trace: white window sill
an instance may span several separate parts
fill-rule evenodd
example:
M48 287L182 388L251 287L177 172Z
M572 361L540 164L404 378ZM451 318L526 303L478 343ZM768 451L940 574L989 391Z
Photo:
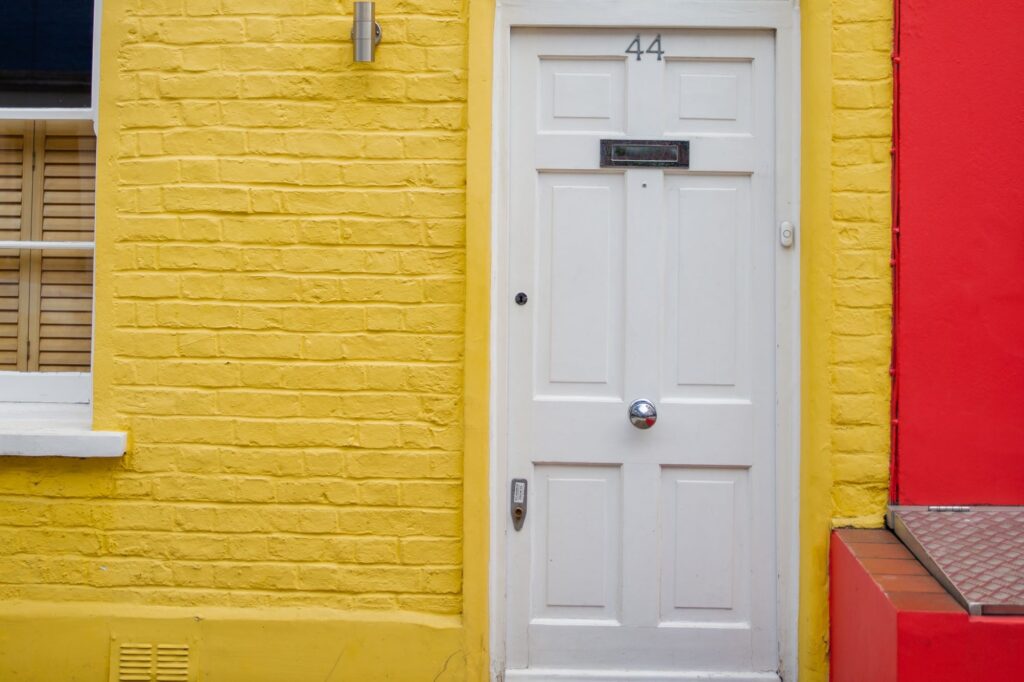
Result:
M75 404L63 403L28 403L0 402L0 456L57 456L83 458L120 457L126 451L127 434L119 431L93 431L91 427L91 406L86 403Z

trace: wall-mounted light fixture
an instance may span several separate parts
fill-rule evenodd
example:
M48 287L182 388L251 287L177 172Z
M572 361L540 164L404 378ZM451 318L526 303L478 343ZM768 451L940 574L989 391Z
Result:
M354 21L351 35L354 45L354 61L359 62L370 62L374 61L376 45L380 43L382 34L381 26L375 21L375 3L371 1L355 1L354 6Z

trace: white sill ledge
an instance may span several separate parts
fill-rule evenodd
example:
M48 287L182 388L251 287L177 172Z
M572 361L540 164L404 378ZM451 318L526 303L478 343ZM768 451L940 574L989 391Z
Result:
M55 456L85 458L119 457L124 454L127 442L127 433L116 431L93 431L91 427L91 408L90 404L0 402L0 456Z

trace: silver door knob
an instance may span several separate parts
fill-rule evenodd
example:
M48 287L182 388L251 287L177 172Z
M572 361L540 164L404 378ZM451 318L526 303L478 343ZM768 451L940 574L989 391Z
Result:
M629 407L629 418L632 425L639 429L645 430L651 428L655 423L657 419L657 412L654 405L649 401L644 399L640 399L634 401Z

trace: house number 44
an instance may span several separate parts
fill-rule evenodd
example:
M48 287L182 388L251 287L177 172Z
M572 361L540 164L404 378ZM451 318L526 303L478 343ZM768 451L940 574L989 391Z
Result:
M636 54L636 61L641 61L643 54L653 54L657 55L657 60L662 60L662 56L664 52L661 45L661 35L657 34L646 50L642 50L641 35L637 34L633 40L624 51L628 54Z

